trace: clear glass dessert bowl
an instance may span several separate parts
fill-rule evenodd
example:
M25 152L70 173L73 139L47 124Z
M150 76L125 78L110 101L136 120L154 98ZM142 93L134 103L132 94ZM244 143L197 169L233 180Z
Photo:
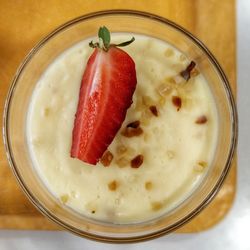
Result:
M230 168L237 141L237 113L229 83L219 64L209 50L196 38L187 31L170 21L158 16L142 12L127 10L113 10L94 13L77 18L63 25L51 33L32 49L19 68L14 78L7 97L4 112L4 141L9 162L12 169L21 187L35 207L54 222L75 234L91 239L108 242L126 243L151 239L172 232L189 221L203 209L213 198L219 190ZM195 60L209 85L217 107L219 129L216 150L213 161L201 183L192 194L174 209L154 219L138 223L123 224L108 222L104 222L88 218L63 205L59 200L50 193L38 175L33 165L26 140L26 128L27 112L33 91L39 78L51 62L64 51L78 42L94 36L101 25L106 25L113 32L121 32L136 33L158 38L171 44L183 53L190 59Z

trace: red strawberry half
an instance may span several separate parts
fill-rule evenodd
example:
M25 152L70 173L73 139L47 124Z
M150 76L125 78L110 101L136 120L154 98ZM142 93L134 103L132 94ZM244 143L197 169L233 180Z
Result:
M90 164L96 164L112 141L122 124L125 118L127 109L129 108L132 102L132 98L137 82L136 77L135 64L131 57L125 52L117 47L127 45L134 41L134 38L127 42L116 45L110 43L110 33L106 27L101 27L98 34L99 38L99 43L95 43L91 42L89 45L94 48L94 52L90 57L84 72L81 85L77 110L75 117L72 139L71 157L76 158Z

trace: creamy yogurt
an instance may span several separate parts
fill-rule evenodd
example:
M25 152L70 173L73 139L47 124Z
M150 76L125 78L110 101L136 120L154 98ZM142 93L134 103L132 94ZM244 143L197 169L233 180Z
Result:
M87 45L90 39L81 42L68 49L51 63L39 80L33 94L29 109L27 121L27 140L35 168L48 189L62 204L75 210L85 216L108 222L121 223L127 223L147 220L171 210L192 194L202 180L213 159L216 147L218 128L217 113L214 101L208 85L203 75L196 73L186 84L179 74L191 62L179 51L170 45L154 38L134 34L135 42L123 49L128 52L135 62L138 82L133 98L133 103L127 112L126 118L120 130L108 149L114 157L109 167L105 167L99 162L95 167L70 157L70 153L74 116L76 111L81 80L86 63L93 50ZM121 135L127 124L134 121L140 121L140 126L144 132L138 136L128 137ZM130 168L131 160L139 154L143 156L143 164L138 168ZM112 42L118 42L128 40L132 34L112 34ZM173 96L179 97L182 104L180 110L173 102ZM154 115L150 110L149 106L155 106L159 116ZM198 119L203 120L200 125Z

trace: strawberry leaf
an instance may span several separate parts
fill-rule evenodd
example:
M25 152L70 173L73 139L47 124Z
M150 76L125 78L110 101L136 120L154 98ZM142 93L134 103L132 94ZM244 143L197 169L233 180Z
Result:
M124 42L123 42L119 44L115 44L116 47L124 47L130 44L134 41L135 41L135 38L133 37L132 36L131 40Z
M98 32L98 36L101 40L102 38L102 41L104 45L105 49L108 49L110 44L110 33L108 29L104 26L102 27L100 27Z
M110 44L111 38L110 32L107 27L103 26L104 27L100 27L98 33L99 41L94 43L92 40L89 44L89 46L92 48L98 48L103 50L107 52L110 48L111 47L122 47L126 46L130 44L134 41L135 41L135 38L133 37L128 41L123 42L118 44Z

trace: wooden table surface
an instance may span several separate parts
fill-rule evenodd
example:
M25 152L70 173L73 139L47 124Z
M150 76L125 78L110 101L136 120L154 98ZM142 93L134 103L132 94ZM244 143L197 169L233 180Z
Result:
M12 79L18 66L24 57L35 44L43 37L58 26L71 19L90 12L109 9L132 9L150 12L167 18L181 25L203 41L216 57L227 75L231 84L234 94L236 94L236 55L235 22L235 0L153 0L155 1L148 0L140 1L128 0L124 1L118 0L87 0L66 0L62 1L58 0L46 0L42 1L34 0L0 0L0 121L2 125L2 116L5 98ZM22 192L9 168L5 153L1 133L0 146L0 181L1 185L0 194L0 228L7 229L60 229L40 214L28 200ZM194 219L177 232L196 232L207 229L214 225L224 217L230 208L234 198L236 186L236 160L234 160L231 170L222 188L216 197L209 206L205 209Z

